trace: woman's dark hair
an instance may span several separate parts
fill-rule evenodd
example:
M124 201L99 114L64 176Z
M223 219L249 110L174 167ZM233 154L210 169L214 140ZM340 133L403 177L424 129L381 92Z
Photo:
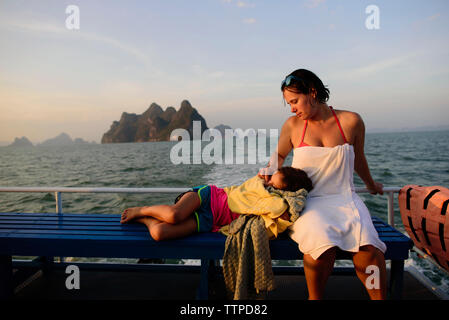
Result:
M282 167L278 170L283 176L283 180L286 185L285 190L294 192L300 189L306 189L309 193L313 188L312 181L303 170L286 166L288 167Z
M328 101L330 92L328 88L324 85L320 78L310 71L305 69L298 69L289 74L285 79L287 80L289 76L292 76L287 83L283 82L281 87L281 91L284 91L287 87L289 91L297 93L307 94L312 93L313 88L316 92L316 96L315 99L320 103L324 103Z

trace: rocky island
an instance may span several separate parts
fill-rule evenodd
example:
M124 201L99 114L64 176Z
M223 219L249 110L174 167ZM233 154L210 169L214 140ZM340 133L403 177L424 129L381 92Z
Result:
M13 143L8 146L12 147L28 147L33 146L32 142L27 138L23 136L24 137L20 138L16 137Z
M189 132L191 138L193 135L193 121L201 121L201 133L208 129L205 119L200 115L196 109L192 107L188 100L183 100L178 111L171 107L167 107L165 111L156 103L151 104L147 111L139 115L132 113L123 112L119 121L114 121L108 131L104 133L100 143L109 143L140 142L169 141L171 132L176 129L180 128L185 129Z
M88 144L90 143L86 141L81 138L75 138L73 141L72 139L68 134L64 132L53 138L44 141L38 146L62 146L78 144Z

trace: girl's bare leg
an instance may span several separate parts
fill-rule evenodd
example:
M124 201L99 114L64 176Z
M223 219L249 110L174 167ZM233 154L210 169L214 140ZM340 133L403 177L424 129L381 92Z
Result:
M192 215L190 217L181 222L177 224L172 224L160 221L155 218L151 217L144 217L136 219L136 222L142 223L146 225L149 231L152 238L156 241L178 238L184 237L191 234L195 233L197 230L197 224L196 220Z
M378 249L370 244L359 248L359 252L353 254L353 261L357 276L363 283L369 295L371 300L382 300L386 299L387 278L385 260L383 253ZM369 270L368 267L372 267Z
M158 205L142 207L136 207L125 209L121 217L121 223L127 223L135 219L146 217L152 217L164 222L172 224L177 224L191 216L200 206L200 198L196 192L188 192L182 196L180 200L175 205Z
M310 255L304 254L303 260L304 264L304 269L309 295L309 300L320 300L323 296L326 283L329 277L332 272L335 260L336 254L336 247L333 247L324 252L317 260L313 259Z

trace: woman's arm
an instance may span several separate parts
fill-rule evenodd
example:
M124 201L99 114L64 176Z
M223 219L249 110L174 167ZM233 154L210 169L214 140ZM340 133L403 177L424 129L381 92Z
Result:
M354 113L354 130L355 134L354 145L355 158L354 169L363 181L371 194L383 194L383 185L373 180L369 168L367 160L364 153L365 131L365 127L364 123L362 119L358 114Z
M282 166L287 156L292 149L291 136L292 118L289 118L284 124L281 130L280 136L279 138L277 147L275 152L271 155L270 160L266 168L262 168L259 172L258 176L265 179L265 181L268 181L270 176L278 169Z

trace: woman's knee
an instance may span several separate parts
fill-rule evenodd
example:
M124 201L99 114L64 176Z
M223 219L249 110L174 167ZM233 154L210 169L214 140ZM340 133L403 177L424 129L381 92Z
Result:
M385 271L386 266L385 265L385 260L383 252L379 249L371 245L367 245L359 248L359 252L353 254L353 261L356 271L366 272L366 269L371 266L375 266L379 268L382 272Z
M332 267L334 265L337 249L337 247L332 247L323 253L316 259L315 259L310 255L305 254L303 258L305 267L314 268L318 268L331 265Z
M375 252L380 249L378 249L372 245L366 245L359 247L359 251L361 251L371 253L375 253Z
M359 252L354 254L353 256L359 255L359 256L363 255L366 259L371 260L384 260L384 256L383 252L379 249L372 245L364 245L366 246L362 246L359 248Z

